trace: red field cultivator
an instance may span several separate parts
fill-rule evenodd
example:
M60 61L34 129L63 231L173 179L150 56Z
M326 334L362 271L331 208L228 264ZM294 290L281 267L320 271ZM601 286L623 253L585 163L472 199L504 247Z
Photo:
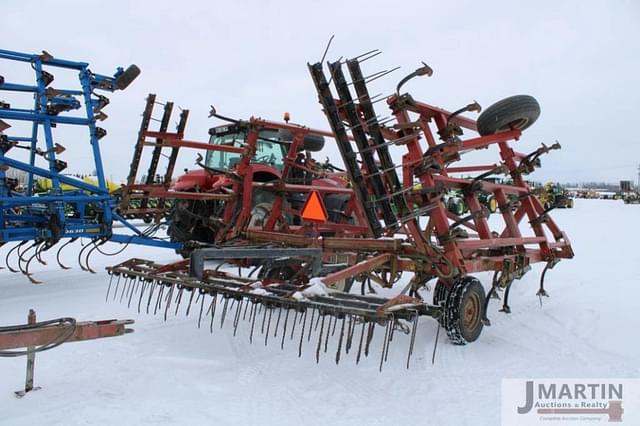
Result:
M413 77L432 74L426 64L402 80L392 96L370 97L367 83L383 73L364 76L360 63L378 54L374 51L358 58L330 63L326 72L321 62L308 66L331 131L325 132L289 123L278 123L255 118L243 122L216 115L231 124L212 129L206 161L200 161L202 170L180 177L173 189L193 196L173 208L169 233L174 240L197 240L210 246L182 253L190 259L167 266L136 258L108 268L111 278L109 294L149 312L170 312L187 299L187 314L196 299L199 326L205 316L213 330L215 312L220 312L221 326L230 315L235 334L241 319L250 322L249 340L253 340L257 321L266 344L272 334L283 343L297 336L298 351L314 336L316 357L327 351L329 339L338 329L335 360L352 350L358 363L363 352L368 355L376 325L384 327L380 367L387 358L395 330L410 334L407 366L412 355L419 316L430 316L437 319L455 345L476 341L484 325L491 325L486 315L489 301L504 289L502 311L509 313L509 288L536 263L545 263L538 294L545 297L544 276L560 259L573 257L570 242L532 192L523 178L541 164L539 157L560 145L542 146L530 153L520 153L510 147L539 116L539 105L531 96L513 96L490 106L474 121L461 114L481 111L477 102L452 112L418 101L400 89ZM313 161L308 151L321 149L325 137L334 140L346 170ZM462 217L448 210L444 197L449 190L459 190L470 212ZM498 157L494 164L471 165L463 162L470 151L494 149ZM224 262L253 269L246 277L220 270ZM489 193L498 201L497 218L478 200ZM494 272L488 295L473 273ZM373 104L386 99L391 116L381 119ZM398 288L390 298L370 294L374 287ZM432 280L435 284L432 300L424 300L422 290ZM500 176L510 178L511 184L495 183ZM205 268L210 260L218 261L216 269ZM360 282L360 291L353 291L353 282ZM463 139L463 130L476 135Z

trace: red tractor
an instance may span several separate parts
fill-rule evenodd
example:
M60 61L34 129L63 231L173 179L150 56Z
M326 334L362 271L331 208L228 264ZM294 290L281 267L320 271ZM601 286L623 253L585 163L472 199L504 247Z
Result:
M344 172L327 161L321 164L312 159L310 153L320 151L324 145L326 132L286 123L277 123L253 118L248 121L233 120L215 115L232 123L211 128L209 146L205 157L198 155L197 163L200 169L188 171L177 179L170 190L181 193L194 192L194 198L177 200L172 211L168 233L172 241L195 241L207 244L224 242L237 237L238 230L257 228L268 231L288 229L293 233L305 233L301 217L302 210L310 192L316 190L320 193L328 216L327 223L315 230L324 235L334 235L338 232L357 234L366 233L365 227L331 229L331 224L356 225L359 214ZM186 257L191 250L187 248L180 253Z

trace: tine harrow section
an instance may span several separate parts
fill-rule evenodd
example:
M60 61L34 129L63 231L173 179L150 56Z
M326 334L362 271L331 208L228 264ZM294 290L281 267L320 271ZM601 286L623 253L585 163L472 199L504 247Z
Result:
M282 349L286 340L293 340L298 347L298 355L302 355L304 345L310 346L318 362L321 352L326 354L330 337L335 339L335 363L341 362L342 350L346 354L357 349L356 363L360 361L361 355L369 356L371 340L377 328L383 328L380 367L386 361L395 329L410 335L407 367L410 360L420 315L439 316L439 311L417 299L406 297L397 300L332 291L319 281L301 285L272 280L258 281L215 270L205 270L203 278L199 279L189 275L184 265L161 265L144 259L132 259L106 269L111 278L106 297L137 307L138 311L163 315L166 321L170 313L177 315L183 302L186 316L193 310L197 311L199 328L207 324L211 331L226 324L231 324L235 337L241 320L247 323L246 331L250 342L257 340L258 330L266 346L271 334Z

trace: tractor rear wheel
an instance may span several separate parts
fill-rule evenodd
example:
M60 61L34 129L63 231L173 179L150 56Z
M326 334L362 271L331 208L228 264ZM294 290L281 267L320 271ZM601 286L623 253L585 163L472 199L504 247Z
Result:
M485 293L484 289L479 280L471 276L466 276L455 281L448 295L444 309L443 325L451 342L458 345L463 345L477 340L483 328L482 318L484 317Z
M484 136L514 129L524 130L534 124L540 114L540 107L537 101L534 97L527 95L517 95L509 97L497 102L486 109L477 119L477 129L479 134Z

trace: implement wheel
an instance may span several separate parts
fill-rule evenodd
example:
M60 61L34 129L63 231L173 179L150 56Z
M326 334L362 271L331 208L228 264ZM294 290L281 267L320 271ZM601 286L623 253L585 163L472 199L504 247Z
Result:
M484 317L485 292L483 287L479 280L471 276L466 276L457 280L453 285L447 297L445 307L443 324L449 338L453 344L462 345L477 340L483 328L482 318Z
M490 135L500 132L516 129L523 130L531 126L538 118L540 114L540 107L536 99L528 95L516 95L501 100L487 108L477 119L477 129L479 134L483 136Z

